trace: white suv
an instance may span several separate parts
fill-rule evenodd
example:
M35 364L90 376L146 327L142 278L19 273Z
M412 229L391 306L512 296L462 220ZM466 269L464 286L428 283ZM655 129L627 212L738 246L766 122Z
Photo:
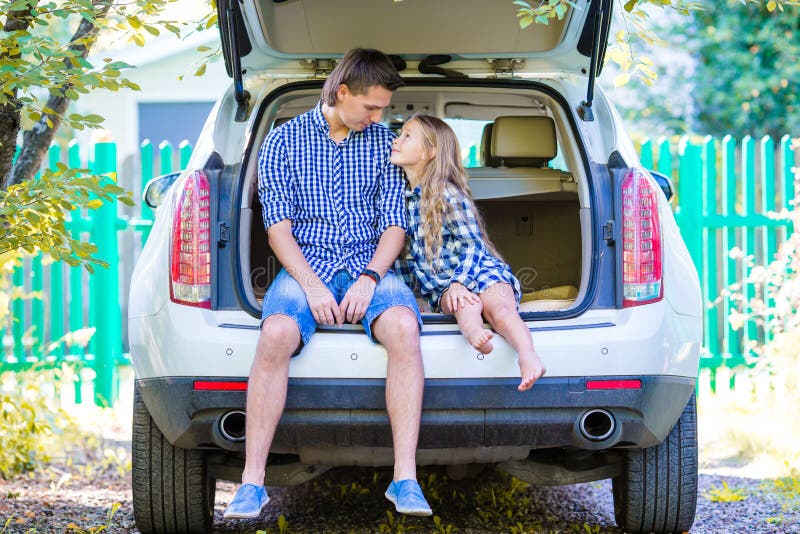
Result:
M243 466L246 386L258 336L261 298L280 266L268 246L256 190L257 150L270 129L316 105L325 76L347 49L361 45L389 53L408 85L397 91L383 121L393 129L418 110L444 118L459 135L473 193L484 215L490 237L520 279L525 293L520 310L549 372L529 392L518 393L519 372L513 350L500 339L488 357L476 353L462 337L453 318L423 310L422 350L426 378L417 462L452 466L453 474L470 464L494 464L535 484L564 484L612 478L617 522L628 531L683 532L693 523L697 491L697 450L694 396L702 331L699 279L672 215L665 190L641 164L616 111L593 82L605 50L611 7L610 0L577 1L561 21L519 29L511 1L488 3L351 0L217 0L225 61L234 83L212 110L185 172L152 181L145 195L158 208L155 224L134 272L129 307L130 348L136 376L133 477L134 511L141 532L206 531L213 517L215 479L239 480ZM334 465L384 466L392 463L391 434L384 398L386 351L369 340L359 325L320 329L290 364L288 397L268 461L266 484L287 485L305 482Z

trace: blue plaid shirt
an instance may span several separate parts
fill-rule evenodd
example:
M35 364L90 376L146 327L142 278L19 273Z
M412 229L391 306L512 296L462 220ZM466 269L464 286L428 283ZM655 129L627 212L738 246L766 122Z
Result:
M316 274L328 284L336 272L344 268L354 277L358 276L374 255L381 235L390 226L406 227L403 171L388 162L394 134L383 125L373 124L359 132L351 131L341 143L337 144L329 137L330 128L323 115L320 103L313 109L291 120L272 131L265 140L259 152L258 187L265 228L287 219L292 220L292 232L304 256Z
M473 293L481 293L495 283L502 282L512 285L518 303L521 295L520 285L507 264L493 254L486 245L472 207L463 194L453 188L446 188L444 194L448 204L443 218L442 245L439 255L433 265L426 259L420 206L421 198L420 187L406 192L407 201L409 242L406 256L395 264L395 269L410 286L416 280L420 292L428 301L433 311L438 311L442 294L455 282L460 283Z

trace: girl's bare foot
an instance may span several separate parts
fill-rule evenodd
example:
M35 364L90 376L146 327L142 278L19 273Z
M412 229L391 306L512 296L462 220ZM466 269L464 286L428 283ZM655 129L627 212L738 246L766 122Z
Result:
M481 353L488 354L493 350L493 345L490 340L495 336L491 330L483 328L476 328L475 330L465 335L470 344Z
M538 379L545 375L546 371L536 351L526 354L520 353L518 357L519 366L521 371L521 381L518 387L518 391L525 391L531 388Z

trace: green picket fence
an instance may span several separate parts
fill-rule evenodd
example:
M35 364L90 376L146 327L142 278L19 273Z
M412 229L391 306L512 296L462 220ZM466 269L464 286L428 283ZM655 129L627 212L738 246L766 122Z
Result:
M109 269L98 268L92 276L78 267L73 267L61 262L45 262L41 254L30 257L12 273L13 285L32 298L12 298L8 324L0 324L0 371L17 371L34 368L60 368L65 363L79 369L89 368L94 371L93 390L95 404L107 406L116 400L118 392L117 366L130 364L124 350L121 305L127 298L127 288L120 288L119 232L141 232L143 243L152 225L153 213L147 205L139 205L139 217L120 216L116 202L105 202L99 209L73 212L67 226L73 237L87 239L98 246L97 257L109 263ZM81 162L79 145L73 141L65 150L59 146L52 146L48 155L50 168L55 168L58 162L64 162L72 168L88 168L94 173L107 175L110 179L117 180L117 152L115 143L98 143L91 146L88 162ZM141 176L142 186L155 175L173 172L174 148L164 141L158 147L160 166L157 172L154 166L154 147L148 140L140 146ZM188 142L183 142L178 149L179 169L185 168L192 150ZM78 371L75 387L75 402L81 404L83 385ZM75 331L84 335L70 338L73 343L52 343ZM94 333L87 344L77 342L93 329Z
M765 137L758 142L747 136L739 143L729 136L719 140L710 137L694 142L687 136L674 145L668 140L642 141L640 151L643 165L673 177L676 184L675 215L703 285L705 338L701 368L710 374L710 386L716 388L716 372L720 367L735 368L748 365L749 344L766 342L769 336L754 320L736 332L726 320L731 310L731 300L718 298L722 290L747 278L752 266L729 257L728 251L737 246L744 255L753 255L756 264L766 264L792 229L786 221L769 217L770 212L791 207L795 196L792 169L796 160L787 134L776 147L772 139ZM40 257L34 257L13 272L13 284L28 291L41 292L45 298L29 300L12 299L12 324L0 326L0 337L3 341L0 371L27 369L36 366L60 366L65 363L95 370L94 401L102 405L115 401L117 393L117 367L129 363L122 334L121 301L126 298L127 288L120 288L118 238L120 232L140 232L144 241L152 224L152 211L143 205L137 218L120 217L115 203L106 203L100 209L74 217L69 226L74 235L87 237L99 247L98 257L111 263L110 269L98 269L93 276L59 263L45 265ZM160 167L154 169L154 147L147 141L141 147L141 184L155 176L173 171L173 147L163 142L159 147ZM116 176L116 147L112 142L93 145L88 167L96 172ZM60 346L48 352L46 342L60 338L66 332L89 327L97 328L88 347ZM80 168L79 147L73 142L66 151L69 166ZM185 168L192 150L186 141L179 148L180 169ZM50 152L50 166L61 160L63 150L54 146ZM755 287L745 284L742 290L746 298L755 297ZM76 402L81 402L80 384L76 385Z
M758 141L748 136L738 142L729 135L720 140L709 136L696 143L684 136L675 151L668 140L644 141L640 150L643 166L676 177L675 217L701 279L704 302L704 343L701 369L708 369L711 390L717 388L717 370L722 367L732 369L752 365L753 347L769 341L771 335L755 320L748 320L742 329L735 330L727 319L735 307L730 298L721 296L723 290L730 290L736 283L742 286L733 290L749 302L757 296L755 284L746 281L755 265L769 265L779 246L793 231L790 221L769 216L793 207L795 196L794 166L796 156L791 147L791 137L785 134L776 147L772 138L765 137ZM740 258L752 257L752 261L744 261L729 253L735 249L741 250ZM729 372L730 388L734 386L735 374ZM677 154L677 163L673 159L673 154Z

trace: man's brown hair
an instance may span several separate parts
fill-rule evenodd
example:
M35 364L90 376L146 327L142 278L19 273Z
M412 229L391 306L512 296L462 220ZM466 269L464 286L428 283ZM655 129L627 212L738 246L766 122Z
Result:
M322 101L329 106L334 107L337 102L336 94L340 85L344 83L353 94L365 94L371 86L380 86L390 91L394 91L404 84L395 67L386 55L378 50L356 48L349 50L333 70L323 86L322 93Z

